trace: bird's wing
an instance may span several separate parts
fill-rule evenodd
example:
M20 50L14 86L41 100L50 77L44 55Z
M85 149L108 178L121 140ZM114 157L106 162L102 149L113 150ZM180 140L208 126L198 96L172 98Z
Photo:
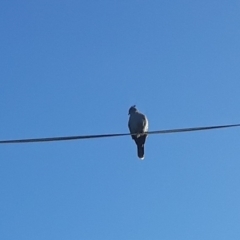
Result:
M146 132L148 128L148 121L145 115L141 113L137 112L137 113L131 115L129 119L128 125L130 133L139 133Z
M132 133L132 131L130 119L129 117L128 126L130 133Z
M147 131L148 129L148 121L145 115L141 113L138 114L137 128L137 132L142 133Z
M143 127L143 132L147 132L148 130L148 120L146 116L144 114Z

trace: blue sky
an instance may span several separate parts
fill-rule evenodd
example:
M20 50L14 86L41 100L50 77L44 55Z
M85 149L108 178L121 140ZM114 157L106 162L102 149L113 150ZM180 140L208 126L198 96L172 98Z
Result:
M0 4L0 105L1 111L0 140L12 139L127 132L128 110L133 103L148 116L151 130L239 123L240 55L240 1L133 1L31 1L3 0ZM240 193L239 128L212 131L149 136L146 144L144 161L137 160L135 144L129 136L125 137L50 143L0 145L0 238L6 240L91 239L145 239L220 240L240 238Z

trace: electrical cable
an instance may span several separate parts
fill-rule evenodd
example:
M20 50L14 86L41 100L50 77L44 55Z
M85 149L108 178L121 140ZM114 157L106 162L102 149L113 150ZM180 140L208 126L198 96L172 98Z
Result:
M119 134L110 134L90 135L74 136L58 137L40 138L24 139L6 140L2 140L1 139L0 144L4 144L23 143L27 143L46 142L63 141L76 140L87 139L100 138L113 137L117 137L131 135L137 135L135 134L125 133L121 133ZM186 128L172 129L166 130L152 131L146 133L148 134L166 134L175 133L188 132L208 130L220 129L227 128L240 127L240 124L233 124L229 125L222 125L214 126L198 127Z

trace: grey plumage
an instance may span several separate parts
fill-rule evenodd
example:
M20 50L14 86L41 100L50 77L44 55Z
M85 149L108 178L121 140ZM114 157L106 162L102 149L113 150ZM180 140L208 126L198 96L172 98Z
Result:
M137 146L138 153L138 157L141 159L144 159L144 146L146 139L147 135L146 133L148 130L148 120L146 116L138 111L135 105L129 108L129 118L128 125L130 133L133 134L135 133L135 135L131 135L132 138L135 142Z

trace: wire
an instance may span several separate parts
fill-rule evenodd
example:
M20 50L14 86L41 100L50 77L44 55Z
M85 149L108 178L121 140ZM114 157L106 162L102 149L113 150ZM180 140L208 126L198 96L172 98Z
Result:
M135 135L137 134L123 133L121 134L111 134L91 135L74 136L58 137L40 138L26 139L8 140L4 140L0 141L0 144L4 144L23 143L29 143L44 142L63 141L75 140L86 139L100 138L113 137L117 137L131 135ZM227 128L240 127L240 124L233 124L229 125L220 125L216 126L198 127L188 128L172 129L166 130L152 131L146 133L148 134L168 134L172 133L189 132L198 131L209 130Z

